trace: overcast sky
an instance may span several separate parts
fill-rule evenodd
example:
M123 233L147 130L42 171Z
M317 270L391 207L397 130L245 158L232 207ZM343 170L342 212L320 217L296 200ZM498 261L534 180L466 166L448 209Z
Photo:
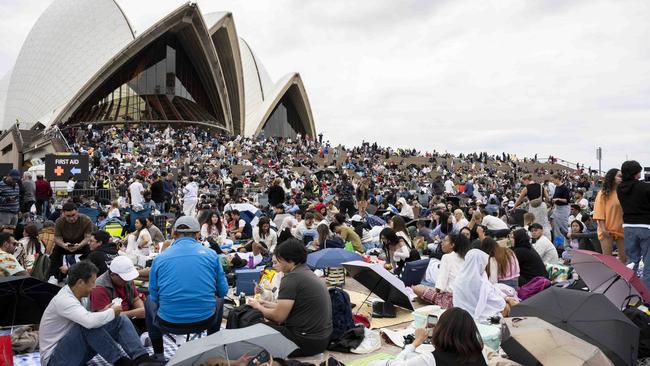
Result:
M650 164L650 1L592 0L488 1L395 0L317 1L295 0L253 1L207 0L198 2L202 12L232 11L240 37L246 38L275 81L288 72L299 71L306 85L318 130L334 143L357 144L364 140L391 146L454 152L487 151L491 153L506 151L522 156L554 156L596 167L595 148L603 146L603 169L620 165L626 158L639 160L645 167ZM0 25L0 76L10 68L28 31L51 0L3 0L0 4L0 13L5 15ZM136 30L141 33L158 19L181 4L182 0L118 0Z

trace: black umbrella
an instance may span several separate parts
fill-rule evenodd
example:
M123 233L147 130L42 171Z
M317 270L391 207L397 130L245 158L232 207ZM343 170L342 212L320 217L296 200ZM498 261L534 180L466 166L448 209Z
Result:
M510 313L510 317L537 317L586 341L602 350L615 365L635 365L637 361L637 351L639 339L639 328L633 323L602 294L552 287L534 296L529 298L513 307Z
M362 261L353 261L342 264L349 272L350 276L379 297L388 303L402 307L410 310L414 310L413 305L410 300L404 284L400 279L388 271L380 264L373 264Z
M37 279L29 276L22 276L18 277L8 277L0 278L0 314L0 326L9 326L27 324L39 324L42 316L51 299L58 293L61 287Z

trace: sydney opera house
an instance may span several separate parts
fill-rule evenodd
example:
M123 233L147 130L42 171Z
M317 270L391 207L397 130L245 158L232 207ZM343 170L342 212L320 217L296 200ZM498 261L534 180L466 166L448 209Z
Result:
M62 129L88 124L128 124L149 123L202 125L231 135L256 136L262 133L266 136L294 137L298 134L315 137L315 125L306 91L299 73L291 73L274 82L247 42L238 36L232 14L227 12L202 14L197 4L189 2L176 9L145 31L137 35L119 5L113 0L55 0L39 18L29 33L12 68L0 81L0 130L6 131L0 139L0 145L11 129L18 131Z

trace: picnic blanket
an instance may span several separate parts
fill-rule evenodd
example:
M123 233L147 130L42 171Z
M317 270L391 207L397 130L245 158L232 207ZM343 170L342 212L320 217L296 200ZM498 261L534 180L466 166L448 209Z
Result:
M14 366L41 366L40 353L38 352L34 352L14 356L13 360L14 362ZM164 349L165 357L171 359L176 352L179 346L176 344L185 343L185 336L178 336L175 343L169 336L163 337L164 343ZM105 361L101 356L97 355L87 363L87 365L94 366L112 366L109 362ZM154 353L152 347L145 347L150 354Z
M349 294L351 303L356 305L356 307L352 309L352 312L362 314L370 319L371 329L378 329L413 321L411 311L396 306L396 318L375 318L371 317L372 309L371 304L363 303L368 294L349 290L344 290ZM369 300L371 302L374 300L372 295Z

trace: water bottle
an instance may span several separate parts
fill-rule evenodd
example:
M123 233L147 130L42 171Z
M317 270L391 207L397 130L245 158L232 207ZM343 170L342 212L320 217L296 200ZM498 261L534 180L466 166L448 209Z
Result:
M246 297L244 292L240 292L239 299L239 306L245 305L246 303Z
M251 254L249 254L247 266L250 269L254 268L254 260L252 252Z

